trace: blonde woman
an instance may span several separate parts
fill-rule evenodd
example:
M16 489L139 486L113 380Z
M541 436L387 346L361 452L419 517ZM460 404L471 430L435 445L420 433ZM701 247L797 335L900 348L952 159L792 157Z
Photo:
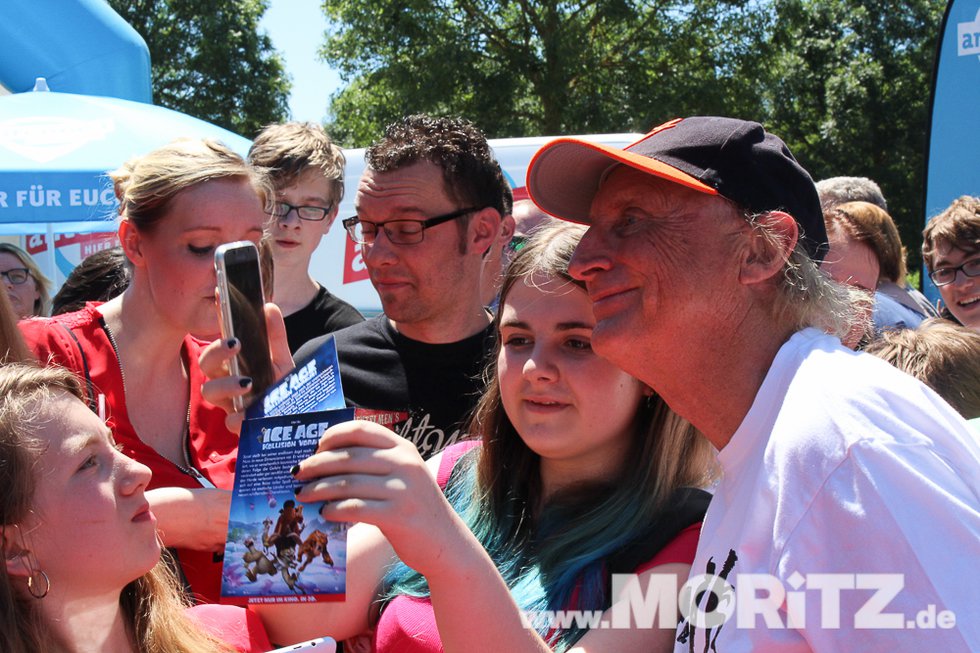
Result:
M89 303L82 310L43 320L26 320L20 325L29 346L42 362L52 361L72 369L85 384L87 398L96 409L102 400L115 439L124 453L153 470L148 492L166 545L174 548L194 599L209 602L218 600L221 563L212 555L224 545L230 491L237 454L237 437L224 427L224 414L199 395L203 378L197 362L202 343L193 336L212 337L218 332L213 255L218 244L241 240L261 240L269 192L266 182L236 154L215 141L178 141L128 163L112 175L120 202L119 240L132 269L132 281L122 294L103 304Z

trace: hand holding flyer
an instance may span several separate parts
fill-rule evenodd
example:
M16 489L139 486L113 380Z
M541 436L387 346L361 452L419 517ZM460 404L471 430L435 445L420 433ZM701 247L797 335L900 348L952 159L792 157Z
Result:
M260 401L254 402L246 411L246 419L289 415L344 408L345 404L340 375L335 340L331 337L306 360L299 362L292 372L270 387Z
M289 472L292 467L315 452L322 432L331 425L353 419L353 409L345 409L334 342L331 338L309 359L271 388L262 399L253 404L242 427L222 574L222 601L230 603L266 603L311 602L343 599L346 585L346 524L324 521L316 514L304 514L302 505L295 500L295 482Z

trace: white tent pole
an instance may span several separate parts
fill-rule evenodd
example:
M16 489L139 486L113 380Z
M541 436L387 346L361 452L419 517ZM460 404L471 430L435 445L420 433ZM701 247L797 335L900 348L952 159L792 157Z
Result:
M61 285L58 279L58 270L55 253L55 248L53 224L49 222L46 225L46 241L49 258L49 270L48 277L56 290Z

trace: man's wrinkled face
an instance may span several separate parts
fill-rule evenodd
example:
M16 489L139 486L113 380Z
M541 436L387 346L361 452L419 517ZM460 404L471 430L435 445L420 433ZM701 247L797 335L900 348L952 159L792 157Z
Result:
M730 203L719 197L699 193L623 165L608 175L595 197L590 212L591 225L573 257L569 272L587 285L597 323L593 337L595 350L642 379L644 360L664 361L683 354L686 343L697 333L725 326L739 311L736 301L739 279L738 246L743 242L749 226ZM639 355L641 351L656 352L654 359Z

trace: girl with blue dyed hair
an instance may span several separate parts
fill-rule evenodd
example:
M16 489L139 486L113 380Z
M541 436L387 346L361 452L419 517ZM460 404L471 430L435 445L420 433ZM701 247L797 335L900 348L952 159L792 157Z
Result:
M711 482L713 456L707 441L640 382L593 353L590 344L595 321L588 293L566 271L584 228L562 222L541 230L509 265L502 284L496 357L489 369L487 391L477 408L468 431L475 437L424 463L412 443L378 425L359 420L334 427L323 436L318 453L297 466L298 500L322 505L321 515L328 520L358 522L349 532L347 600L342 604L256 606L274 640L284 643L327 633L341 640L374 626L373 643L377 652L478 651L672 651L677 615L668 613L660 623L625 626L611 607L630 593L612 582L613 573L638 575L634 596L646 594L651 576L675 594L688 577L708 494L698 489ZM615 627L591 627L584 622L561 624L545 617L549 611L584 611Z

